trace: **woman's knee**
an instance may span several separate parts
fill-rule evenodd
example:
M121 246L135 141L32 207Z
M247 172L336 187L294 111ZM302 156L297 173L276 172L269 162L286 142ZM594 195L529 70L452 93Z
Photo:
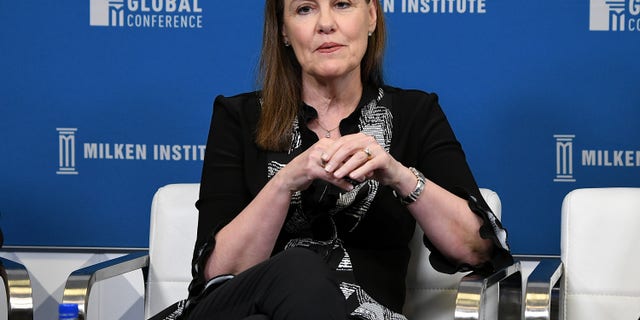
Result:
M288 282L294 284L300 284L300 282L319 281L326 281L332 279L331 272L332 271L320 255L306 248L290 248L280 253L272 258L273 260L270 267L276 276L278 282Z
M346 303L338 282L330 268L318 254L310 250L302 248L292 248L274 257L273 266L278 269L277 276L274 280L272 290L266 298L266 305L275 307L270 312L278 319L343 319L346 308Z
M335 274L321 256L315 252L305 248L290 248L281 253L274 265L276 268L280 269L279 275L280 279L283 283L288 283L288 289L294 292L298 290L302 290L306 291L310 289L315 291L322 290L339 290L338 280L335 278Z
M274 257L274 264L280 268L297 270L301 269L306 270L316 270L319 272L328 272L329 268L325 262L319 254L309 249L303 248L291 248L283 251Z

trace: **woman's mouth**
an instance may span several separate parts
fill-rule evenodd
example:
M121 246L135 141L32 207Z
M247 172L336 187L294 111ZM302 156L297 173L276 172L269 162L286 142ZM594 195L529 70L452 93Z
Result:
M328 42L323 44L315 50L318 52L323 53L331 53L336 51L342 48L343 46L339 44L330 42Z

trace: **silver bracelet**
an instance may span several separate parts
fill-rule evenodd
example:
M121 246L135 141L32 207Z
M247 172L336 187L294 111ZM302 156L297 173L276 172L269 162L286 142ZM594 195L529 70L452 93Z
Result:
M409 170L414 174L417 179L417 183L415 188L410 194L405 197L400 197L394 189L393 192L394 196L399 200L401 204L406 205L410 204L416 201L423 191L426 183L426 179L424 175L419 171L413 167L409 167Z

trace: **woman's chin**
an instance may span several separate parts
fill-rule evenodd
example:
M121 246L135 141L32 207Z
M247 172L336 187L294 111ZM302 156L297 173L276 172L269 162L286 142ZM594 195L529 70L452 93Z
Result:
M323 81L333 81L347 79L352 75L354 70L350 69L340 68L326 68L310 74L310 76L318 80ZM359 72L357 74L359 77Z

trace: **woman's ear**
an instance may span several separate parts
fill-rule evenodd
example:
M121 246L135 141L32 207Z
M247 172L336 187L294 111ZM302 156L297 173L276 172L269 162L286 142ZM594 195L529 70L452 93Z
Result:
M369 32L371 33L375 32L375 31L377 24L377 6L378 4L376 0L370 0L368 6L369 4L369 11L370 19Z
M282 26L282 33L283 41L286 46L289 46L290 44L287 34L287 33L284 26Z

